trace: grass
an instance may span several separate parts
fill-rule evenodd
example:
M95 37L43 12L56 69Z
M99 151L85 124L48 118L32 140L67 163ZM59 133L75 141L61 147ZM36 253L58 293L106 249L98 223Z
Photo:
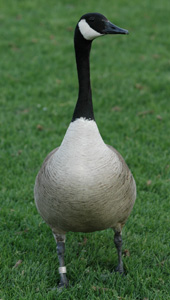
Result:
M96 1L71 1L65 0L51 1L11 1L7 0L0 4L0 30L1 34L0 53L0 125L1 139L0 162L1 185L0 208L0 299L5 300L23 299L27 300L38 299L82 299L151 300L170 299L169 291L170 283L169 271L170 267L169 195L170 173L170 107L169 103L170 87L169 29L168 24L170 10L168 0L142 1ZM132 213L123 231L124 247L124 262L127 275L122 277L112 272L117 263L117 256L113 241L112 229L91 234L79 234L67 233L66 258L70 288L59 294L55 288L59 280L56 247L50 230L42 220L35 207L33 196L33 189L35 177L46 155L54 148L60 144L71 119L77 96L77 79L73 48L73 32L75 24L83 13L97 11L104 14L117 25L129 29L130 36L105 37L95 40L91 55L91 74L96 121L105 142L114 146L123 156L133 172L138 187L138 197Z

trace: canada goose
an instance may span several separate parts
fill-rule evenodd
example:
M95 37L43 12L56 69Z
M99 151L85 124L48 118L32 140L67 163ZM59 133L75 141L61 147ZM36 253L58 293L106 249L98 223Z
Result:
M106 17L98 13L88 13L81 17L75 29L74 42L79 84L79 91L77 103L74 111L72 120L68 128L61 145L50 153L45 160L36 178L34 193L36 205L40 214L45 221L51 228L57 244L57 250L59 262L60 283L59 287L68 287L68 281L66 275L66 268L64 263L65 241L65 236L68 231L77 232L90 232L112 228L115 232L114 240L118 253L118 264L117 271L123 274L122 249L122 242L121 231L131 211L135 201L136 195L136 186L132 175L121 155L113 148L105 144L100 134L94 118L90 80L90 72L89 59L92 41L97 37L108 34L128 34L128 31L120 28L111 23Z

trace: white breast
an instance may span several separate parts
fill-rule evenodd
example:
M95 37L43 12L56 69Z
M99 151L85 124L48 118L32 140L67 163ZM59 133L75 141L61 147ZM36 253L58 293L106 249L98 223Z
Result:
M121 164L116 154L107 147L102 138L100 134L97 126L95 121L80 118L70 124L62 143L57 152L53 156L50 166L53 169L60 171L60 179L65 180L72 181L76 180L75 184L80 184L82 180L82 185L85 186L85 184L92 184L94 185L94 181L99 181L99 180L103 182L109 178L112 173L113 175L113 169L119 173L121 168ZM93 177L93 183L91 181ZM50 172L53 170L49 170Z

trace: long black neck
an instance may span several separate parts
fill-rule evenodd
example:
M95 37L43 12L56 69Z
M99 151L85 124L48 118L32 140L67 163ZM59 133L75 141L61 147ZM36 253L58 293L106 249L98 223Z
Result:
M91 41L85 40L79 31L78 26L77 26L75 30L75 34L74 41L76 60L78 76L79 84L79 91L78 98L74 112L73 116L72 121L76 121L75 120L82 117L90 120L94 120L93 106L92 101L92 96L90 80L90 59Z

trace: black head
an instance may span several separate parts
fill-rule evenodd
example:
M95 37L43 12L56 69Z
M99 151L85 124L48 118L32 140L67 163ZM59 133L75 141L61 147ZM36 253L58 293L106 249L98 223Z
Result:
M108 34L128 34L128 31L124 29L120 28L113 24L103 15L99 13L89 13L84 15L79 19L78 26L80 32L84 38L84 39L88 40L92 40L96 38L97 37Z

